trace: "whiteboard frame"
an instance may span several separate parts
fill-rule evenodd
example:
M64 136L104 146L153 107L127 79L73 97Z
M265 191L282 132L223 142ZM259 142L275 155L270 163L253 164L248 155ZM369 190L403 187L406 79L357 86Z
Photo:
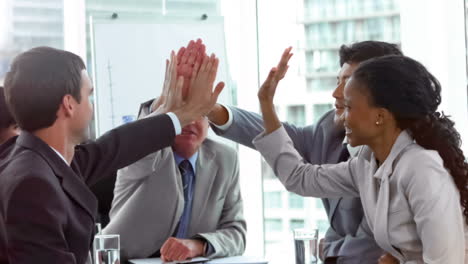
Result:
M105 24L170 24L207 23L216 24L221 23L225 28L224 21L224 17L220 16L214 16L203 14L199 16L162 15L158 16L150 15L122 15L115 13L113 13L118 15L117 19L112 17L113 14L107 15L89 15L89 30L91 55L92 73L91 71L93 85L95 90L93 102L94 110L95 134L97 138L101 136L101 121L99 117L99 96L97 90L97 81L99 77L96 68L97 64L96 55L95 29L96 25ZM231 101L226 103L231 104L236 101L236 96L229 87L231 86L232 82L229 68L229 64L226 60L223 64L226 69L228 79L224 80L226 86L225 87L224 93L229 92L228 100ZM224 47L222 56L227 59L227 55L226 46ZM226 45L226 35L223 33L223 40ZM206 16L206 18L202 18L202 16Z

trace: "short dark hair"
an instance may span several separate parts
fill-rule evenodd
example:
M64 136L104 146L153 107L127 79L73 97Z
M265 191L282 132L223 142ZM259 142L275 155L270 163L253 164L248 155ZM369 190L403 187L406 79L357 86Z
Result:
M33 131L51 126L57 118L56 114L64 96L68 94L72 95L79 103L81 100L80 90L81 76L81 72L85 67L84 63L80 57L70 52L49 47L38 47L29 50L18 55L13 61L11 65L11 69L7 72L4 83L7 103L12 113L20 128L26 131Z
M8 108L7 107L4 93L4 89L1 85L0 87L0 129L4 129L7 128L16 123Z
M363 41L354 43L348 46L344 45L341 46L339 52L340 62L340 66L343 66L344 63L360 63L369 59L389 55L403 55L398 45L386 42L376 41Z

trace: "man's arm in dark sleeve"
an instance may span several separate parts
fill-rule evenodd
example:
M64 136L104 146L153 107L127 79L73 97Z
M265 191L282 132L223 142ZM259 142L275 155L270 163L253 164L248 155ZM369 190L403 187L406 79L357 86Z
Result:
M94 142L77 146L75 153L74 161L80 170L88 185L92 185L96 181L114 172L135 162L149 154L171 145L176 135L174 124L170 116L165 114L150 117L126 124L109 131Z

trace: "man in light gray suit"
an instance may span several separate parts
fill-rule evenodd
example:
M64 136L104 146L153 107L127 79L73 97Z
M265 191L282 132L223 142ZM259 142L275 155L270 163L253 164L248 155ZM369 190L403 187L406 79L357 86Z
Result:
M298 151L307 162L315 164L336 163L347 160L350 155L344 141L345 137L344 128L340 117L344 111L344 102L343 91L345 83L360 63L368 59L392 54L397 55L402 54L396 45L384 42L370 41L364 41L348 46L343 45L340 49L340 61L341 69L337 78L337 86L333 93L335 100L335 109L326 113L316 124L303 127L297 127L288 123L283 124ZM351 264L371 263L375 264L383 253L377 245L368 228L365 220L360 198L341 198L337 199L322 199L330 223L330 227L320 244L323 249L324 264L336 263ZM253 149L252 139L263 131L263 121L260 115L233 107L227 107L217 104L208 116L212 125L213 130L219 135L237 142Z
M160 257L165 261L178 261L203 255L210 258L242 255L245 249L246 237L246 225L243 215L243 204L240 190L237 152L228 146L206 138L209 125L205 117L182 128L182 133L177 136L172 146L151 154L118 172L110 216L110 222L103 231L106 234L120 234L122 259ZM140 107L140 119L158 108L163 96L153 103L153 99ZM192 49L197 49L192 42L187 49L188 54L195 54ZM193 57L189 62L184 58L183 63L194 63Z

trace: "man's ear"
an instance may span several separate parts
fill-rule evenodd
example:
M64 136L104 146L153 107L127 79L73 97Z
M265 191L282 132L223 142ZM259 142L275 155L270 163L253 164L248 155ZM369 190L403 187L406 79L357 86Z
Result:
M59 112L62 111L62 112L65 117L72 117L76 108L76 100L71 95L67 94L62 98L62 102L59 108Z

